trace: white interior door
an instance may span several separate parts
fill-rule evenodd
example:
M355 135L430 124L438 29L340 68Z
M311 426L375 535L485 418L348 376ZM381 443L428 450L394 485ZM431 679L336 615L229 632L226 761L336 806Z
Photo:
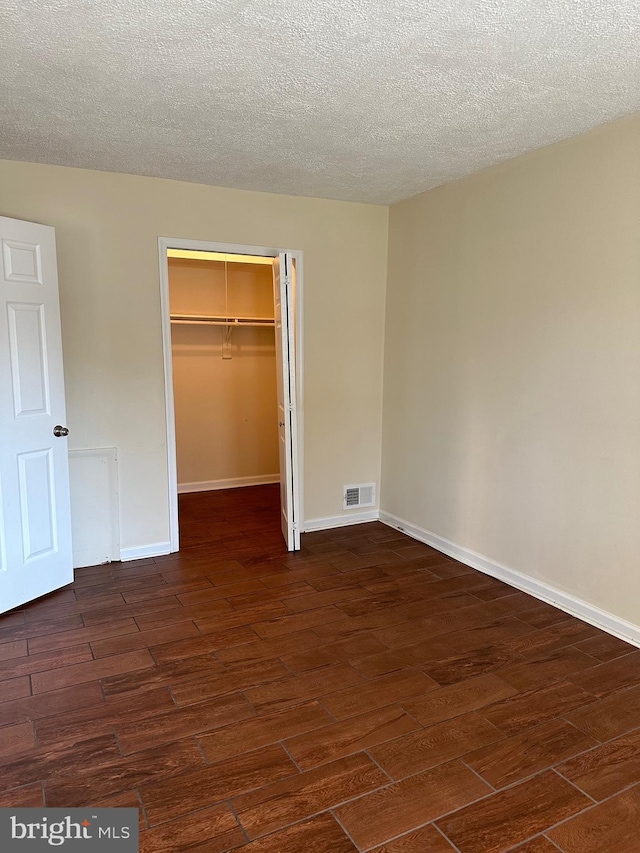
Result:
M0 217L0 612L5 612L73 581L68 465L61 335L55 240L53 227Z
M281 253L274 260L273 269L274 281L275 337L277 380L277 400L278 408L281 520L282 531L289 551L300 550L300 529L297 460L297 437L294 320L294 297L292 256L288 253Z

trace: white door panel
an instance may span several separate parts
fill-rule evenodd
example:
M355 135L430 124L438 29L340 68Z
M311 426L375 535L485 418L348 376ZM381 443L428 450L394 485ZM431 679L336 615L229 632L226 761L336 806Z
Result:
M54 553L57 548L57 541L55 521L55 502L53 464L53 452L50 448L18 454L19 489L23 542L23 554L25 563L43 555Z
M281 520L282 531L289 551L300 549L300 528L297 465L297 436L294 323L293 288L293 271L292 258L289 253L280 253L273 263L274 285L275 331L279 441Z
M67 438L54 436L54 427L66 422L54 228L0 217L1 266L0 271L0 612L5 612L73 581L69 495Z
M44 336L44 305L9 303L7 305L9 345L14 404L14 414L16 418L49 413L49 389Z
M17 282L42 285L42 269L40 245L8 239L2 239L3 251L4 277L6 282Z

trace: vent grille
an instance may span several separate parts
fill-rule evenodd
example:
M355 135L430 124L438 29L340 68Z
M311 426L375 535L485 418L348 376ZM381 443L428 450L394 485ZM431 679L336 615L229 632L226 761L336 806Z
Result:
M343 509L373 506L375 505L375 483L351 485L345 485L343 491Z

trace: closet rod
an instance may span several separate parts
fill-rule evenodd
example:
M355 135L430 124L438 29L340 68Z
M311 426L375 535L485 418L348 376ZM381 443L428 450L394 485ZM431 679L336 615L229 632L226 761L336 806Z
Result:
M275 320L268 318L253 318L209 316L171 315L171 324L197 324L227 326L237 326L270 327L275 325Z

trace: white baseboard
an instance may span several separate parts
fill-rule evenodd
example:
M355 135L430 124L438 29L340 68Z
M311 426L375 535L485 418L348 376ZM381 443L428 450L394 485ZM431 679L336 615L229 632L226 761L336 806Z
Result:
M216 490L230 489L234 488L279 483L280 479L279 474L270 474L245 477L206 481L202 481L190 482L178 484L178 493L180 494Z
M379 516L381 522L422 542L466 565L498 579L559 609L636 646L640 647L640 627L594 605L499 563L384 511L380 511Z
M305 521L303 525L303 532L310 532L358 524L366 522L375 521L379 519L379 511L376 509L370 511L312 519Z
M170 542L161 542L148 545L135 547L121 548L119 559L123 562L147 558L164 555L171 553L171 547Z

